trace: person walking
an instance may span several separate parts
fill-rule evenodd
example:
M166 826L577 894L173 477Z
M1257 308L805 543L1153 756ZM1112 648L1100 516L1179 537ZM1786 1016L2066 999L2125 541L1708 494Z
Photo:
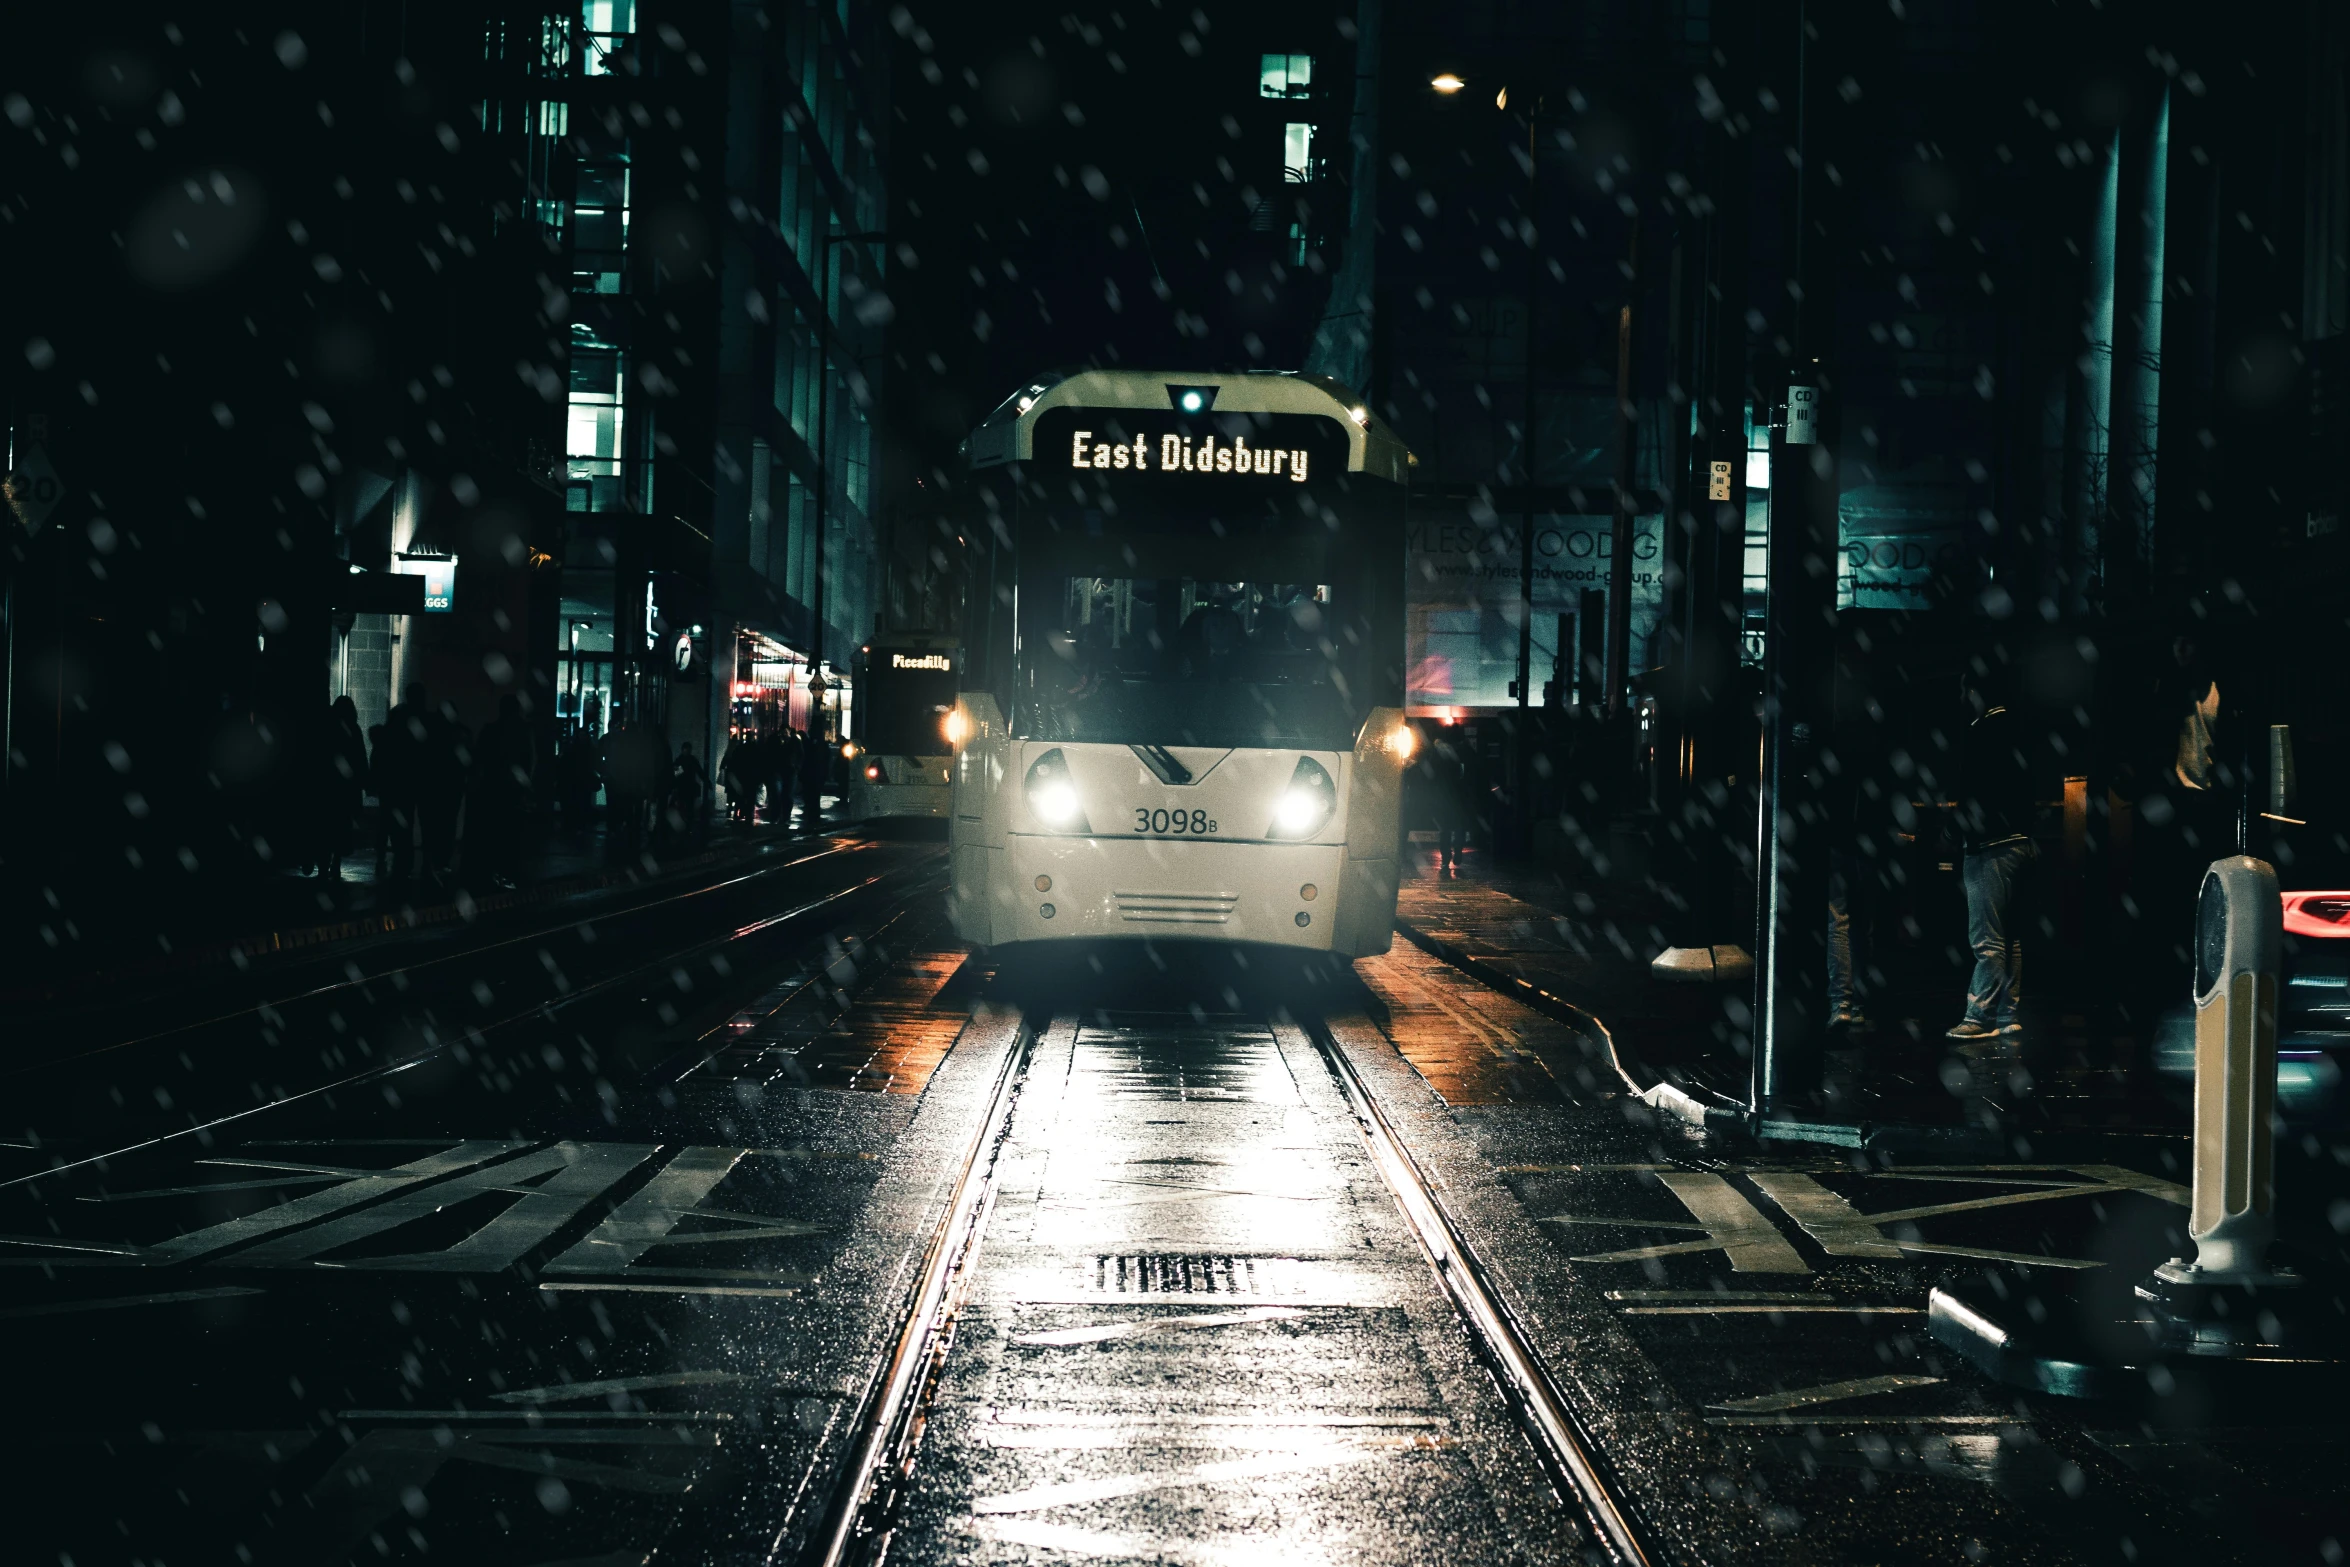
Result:
M1973 719L1959 747L1958 825L1963 841L1962 875L1968 914L1968 934L1975 961L1963 1018L1947 1032L1950 1039L1973 1046L2021 1035L2022 933L2015 908L2018 883L2038 848L2029 835L2031 804L2027 767L2016 717L2005 703L1994 700L1987 678L1971 673L1962 677L1961 696Z
M344 860L350 849L370 777L366 737L362 734L354 699L347 694L337 697L331 706L327 727L325 764L320 783L321 837L318 847L320 876L342 880Z

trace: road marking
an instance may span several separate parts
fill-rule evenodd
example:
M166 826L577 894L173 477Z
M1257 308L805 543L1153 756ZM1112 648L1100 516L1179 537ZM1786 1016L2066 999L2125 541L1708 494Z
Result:
M729 1385L747 1380L743 1374L729 1371L686 1371L674 1373L559 1384L497 1393L490 1395L493 1402L539 1405L661 1389Z
M686 1148L642 1188L605 1218L588 1236L549 1262L546 1273L618 1273L659 1243L721 1183L747 1151L740 1148L699 1146Z
M1734 1271L1807 1274L1812 1271L1772 1222L1720 1174L1676 1170L1659 1173L1658 1180L1693 1215L1695 1225L1674 1221L1610 1221L1571 1215L1551 1216L1539 1222L1588 1223L1618 1222L1629 1228L1703 1231L1707 1240L1680 1242L1574 1257L1573 1262L1614 1263L1718 1250L1725 1252Z
M1252 1551L1227 1551L1199 1542L1152 1538L1131 1534L1115 1534L1024 1518L1007 1518L983 1523L964 1522L963 1529L979 1538L1013 1545L1036 1547L1086 1559L1105 1560L1134 1560L1175 1564L1179 1567L1236 1567L1263 1562L1262 1556Z
M2033 1266L2084 1269L2101 1266L2093 1260L1894 1239L1884 1236L1881 1225L1967 1211L2057 1198L2110 1189L2102 1186L2044 1189L1864 1215L1842 1196L1827 1189L1807 1173L1757 1171L1751 1178L1832 1256L1896 1260L1910 1253L1955 1256Z
M1195 1414L1161 1415L1140 1421L1124 1413L1092 1413L1058 1410L990 1409L982 1417L989 1423L1015 1426L1120 1430L1395 1428L1434 1428L1450 1424L1449 1417L1412 1415L1218 1415Z
M186 1261L332 1216L444 1176L455 1174L529 1146L519 1141L485 1140L462 1142L388 1170L375 1173L144 1248L149 1259L161 1263Z
M436 1272L499 1272L521 1260L657 1151L657 1145L562 1142L518 1158L463 1174L319 1226L272 1240L235 1257L232 1266L287 1267L313 1262L324 1254L429 1217L477 1197L510 1194L518 1199L454 1245L433 1252L364 1258L336 1265L361 1269Z
M1832 1314L1859 1315L1919 1315L1923 1307L1767 1304L1763 1305L1687 1306L1626 1306L1620 1314L1627 1315Z
M41 1304L0 1309L0 1318L20 1318L72 1314L90 1311L227 1298L263 1294L262 1290L243 1287L221 1287L195 1290L155 1293L140 1296Z
M1430 1450L1447 1444L1445 1439L1428 1435L1320 1446L1295 1453L1266 1455L1152 1473L1143 1473L1039 1487L981 1498L972 1505L974 1514L982 1516L1041 1511L1088 1502L1119 1499L1165 1489L1341 1467L1409 1450Z
M1706 1425L1796 1428L1822 1426L1900 1426L1905 1427L1948 1426L2026 1426L2030 1423L2014 1415L1897 1415L1875 1416L1770 1414L1713 1416L1706 1417Z
M1706 1406L1712 1409L1736 1413L1775 1413L1791 1409L1878 1395L1915 1387L1939 1385L1943 1378L1924 1375L1881 1375L1820 1384L1804 1388L1740 1398Z
M531 1409L502 1410L360 1409L342 1411L340 1418L346 1421L389 1422L504 1422L517 1425L517 1437L542 1422L647 1422L657 1425L722 1422L736 1418L728 1411L623 1411L601 1410L572 1411Z
M1694 1289L1633 1289L1605 1291L1606 1300L1621 1302L1756 1302L1823 1303L1823 1297L1816 1292L1785 1292Z
M605 1282L541 1282L539 1290L550 1292L574 1291L581 1292L636 1292L687 1295L772 1297L795 1297L803 1292L803 1287L766 1288L739 1286Z
M1063 1347L1097 1343L1169 1332L1299 1318L1305 1313L1293 1307L1268 1306L1223 1313L1187 1315L1013 1335L1011 1343L1027 1346Z

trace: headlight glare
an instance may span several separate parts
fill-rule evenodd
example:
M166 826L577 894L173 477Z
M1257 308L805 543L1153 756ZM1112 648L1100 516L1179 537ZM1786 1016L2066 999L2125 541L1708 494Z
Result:
M1309 757L1301 757L1291 779L1276 803L1268 836L1277 839L1303 840L1312 838L1329 822L1338 804L1335 785L1326 769Z
M1032 763L1025 778L1025 795L1032 813L1040 824L1050 830L1088 832L1090 828L1062 752L1056 748L1045 752Z

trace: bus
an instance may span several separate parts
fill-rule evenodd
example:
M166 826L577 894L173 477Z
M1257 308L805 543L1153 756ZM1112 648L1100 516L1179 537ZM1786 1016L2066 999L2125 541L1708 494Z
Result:
M1404 716L1405 494L1410 455L1398 437L1342 384L1301 373L1195 374L1095 369L1036 381L1007 398L965 443L964 536L972 552L959 700L953 714L952 903L957 933L978 947L1134 938L1261 944L1359 957L1386 951L1392 938L1400 865L1400 792L1417 741Z
M950 753L946 730L957 703L959 651L953 637L902 634L877 639L859 652L853 673L851 740L847 762L846 816L856 822L898 817L945 819L951 810Z

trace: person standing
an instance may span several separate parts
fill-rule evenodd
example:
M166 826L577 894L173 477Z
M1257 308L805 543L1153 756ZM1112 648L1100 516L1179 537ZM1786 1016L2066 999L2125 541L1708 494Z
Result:
M536 741L516 695L502 695L497 719L483 730L474 747L473 773L466 811L466 866L468 874L484 873L499 888L514 888L521 874L523 831L537 766Z
M1426 763L1429 786L1429 803L1438 842L1437 873L1440 877L1458 877L1458 855L1467 838L1472 818L1470 772L1464 752L1465 741L1451 729L1441 730L1428 750Z
M321 876L341 880L345 855L349 852L369 780L368 754L353 698L346 694L334 699L328 721L325 765L321 781L322 838L319 847L319 867Z
M422 830L422 875L438 883L452 871L472 754L470 731L457 719L454 706L445 700L428 720L420 751L421 760L418 814Z
M1975 961L1963 1019L1948 1031L1948 1037L1966 1045L2019 1036L2023 942L2016 909L2018 883L2038 848L2029 835L2031 804L2027 767L2016 717L2005 703L1993 700L1985 677L1962 675L1961 696L1973 718L1959 747L1958 825L1963 841L1962 877L1968 913L1968 934Z
M374 760L373 771L381 810L384 815L388 851L386 873L390 881L403 882L415 875L423 758L432 723L425 686L421 682L408 685L403 701L388 712Z
M695 752L691 741L684 741L672 765L667 804L670 829L681 841L700 842L708 815L710 786L707 769Z
M730 732L726 749L721 758L719 771L727 801L729 821L737 824L755 816L757 789L754 739L744 730L737 729Z
M787 828L791 825L793 786L798 767L798 743L796 735L786 724L779 723L769 736L767 754L767 794L769 821Z
M824 789L829 776L832 750L820 731L812 725L800 749L800 781L803 801L801 825L812 830L821 825Z

